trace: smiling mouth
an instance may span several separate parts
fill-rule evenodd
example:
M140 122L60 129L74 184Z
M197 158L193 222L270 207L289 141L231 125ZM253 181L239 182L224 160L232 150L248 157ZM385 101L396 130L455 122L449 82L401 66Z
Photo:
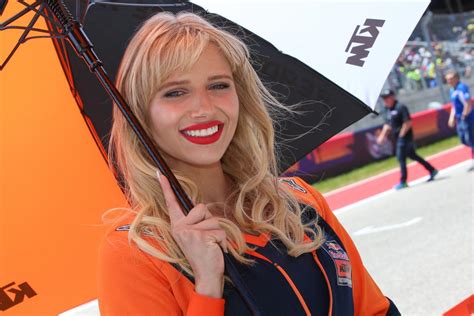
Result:
M208 137L213 135L218 132L219 127L216 125L214 126L206 129L194 130L184 130L183 133L188 136L195 137Z
M188 127L180 131L184 138L193 143L203 145L211 144L218 141L222 133L224 124L219 121L213 121L208 123L203 124L199 124Z

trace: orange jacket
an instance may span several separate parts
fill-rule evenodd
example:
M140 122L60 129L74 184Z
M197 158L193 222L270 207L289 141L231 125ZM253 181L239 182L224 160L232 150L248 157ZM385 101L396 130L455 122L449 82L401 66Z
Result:
M383 295L364 267L359 254L352 240L329 208L322 195L300 179L296 178L285 178L280 181L289 185L302 204L306 204L318 213L320 219L318 223L327 234L326 243L312 254L305 254L295 259L286 259L281 256L281 252L274 251L265 234L258 236L244 235L246 242L256 246L256 250L246 254L256 260L258 265L242 267L242 275L249 277L248 284L258 303L262 302L263 315L270 314L315 314L318 303L329 315L400 315L392 302ZM186 277L171 264L159 260L138 249L133 243L129 245L127 237L127 222L122 222L109 231L100 248L99 265L99 303L101 315L207 315L242 314L237 311L246 309L230 291L224 291L224 298L219 299L203 296L196 293L191 278ZM301 284L306 278L321 277L319 284ZM326 296L317 296L313 293L305 293L318 286ZM310 261L307 256L305 263L299 263L305 255L313 257ZM318 302L314 298L327 297L324 302ZM278 295L285 298L283 302L279 302Z

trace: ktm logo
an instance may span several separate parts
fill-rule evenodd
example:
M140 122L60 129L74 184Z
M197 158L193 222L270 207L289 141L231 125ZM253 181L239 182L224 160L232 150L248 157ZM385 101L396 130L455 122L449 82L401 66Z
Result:
M15 283L16 282L12 282L0 288L0 311L4 311L18 304L22 303L25 297L30 298L38 294L33 290L29 284L25 282L18 285L18 286L14 287Z
M364 24L364 28L360 29L360 25L357 25L349 42L345 50L347 53L351 48L350 53L354 55L347 58L346 63L349 64L361 67L364 65L365 61L364 59L368 56L369 50L373 45L379 33L379 28L383 26L385 20L373 19L366 19Z

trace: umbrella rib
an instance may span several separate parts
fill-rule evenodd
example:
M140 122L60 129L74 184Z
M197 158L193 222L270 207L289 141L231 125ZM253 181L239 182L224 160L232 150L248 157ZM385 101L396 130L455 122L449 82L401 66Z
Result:
M58 49L60 49L62 52L63 59L66 64L67 69L72 69L69 56L67 53L67 49L64 41L60 41L62 42L59 42ZM73 75L71 71L65 71L68 80L70 85L71 91L76 99L77 101L77 98L80 98L80 95L78 95L76 88L73 83L74 81ZM81 112L85 114L84 112L84 108L80 106Z
M61 26L52 19L41 12L43 10L44 6L43 2L40 0L30 4L22 0L18 0L18 2L26 7L18 13L13 16L5 21L5 22L0 23L0 31L6 29L9 24L17 20L23 16L31 11L35 12L35 15L39 14L40 15L44 18L48 20L52 23L57 27ZM36 9L37 6L40 6L40 10Z
M41 3L41 5L40 9L36 9L35 6L31 6L26 2L22 0L18 0L19 3L24 5L32 11L36 13L35 15L38 14L49 21L57 27L61 28L61 25L43 13L45 5L42 1L38 1L35 3Z
M0 66L0 70L2 70L6 65L12 57L19 47L20 45L26 41L27 36L37 21L40 15L37 11L26 28L25 27L24 31L18 40L18 41L10 53L5 60ZM43 2L40 6L40 10L44 8L45 4Z
M154 3L146 4L132 3L118 2L102 1L98 0L100 1L95 1L91 3L91 5L96 4L104 4L113 5L124 6L143 7L182 7L187 5L187 3L164 4L152 4Z
M32 39L47 38L54 38L61 39L66 37L63 35L52 35L50 36L33 36L25 38L24 42L25 42Z
M41 1L36 1L36 2L30 5L30 4L21 3L24 5L27 5L27 7L22 10L18 13L16 14L12 17L6 20L5 22L1 23L0 24L0 30L2 30L6 29L6 26L20 18L27 13L33 10L33 8L41 4Z
M3 28L0 30L15 29L20 29L24 30L28 29L28 27L20 26L7 26ZM41 29L37 28L29 28L29 30L42 33L46 33L50 34L52 33L48 30ZM58 35L52 35L55 36L60 36Z

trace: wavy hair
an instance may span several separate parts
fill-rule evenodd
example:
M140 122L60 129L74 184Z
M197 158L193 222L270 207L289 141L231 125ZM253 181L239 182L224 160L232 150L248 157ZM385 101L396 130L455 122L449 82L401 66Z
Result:
M152 136L148 107L155 93L163 82L175 71L185 71L191 68L209 43L215 44L231 66L239 102L239 116L235 134L221 161L224 173L231 178L234 184L232 193L222 205L224 214L232 212L233 221L219 217L220 226L226 231L229 241L236 247L229 247L230 253L240 262L247 264L252 263L242 255L248 247L241 232L253 234L265 232L282 241L288 250L288 254L295 257L318 248L323 240L321 229L315 224L316 230L310 228L314 223L302 224L301 219L302 210L293 194L283 185L279 183L274 144L274 128L270 113L291 113L264 86L251 65L249 50L243 42L228 32L215 27L200 16L190 13L158 13L146 21L131 40L124 54L117 76L117 87L148 134ZM162 192L156 177L156 168L121 114L115 107L109 149L109 164L124 180L127 197L135 214L129 233L129 240L134 242L141 249L159 259L179 265L181 269L192 275L190 266L179 247L172 237L169 217ZM178 180L195 203L201 203L199 189L186 175L175 171ZM311 241L304 241L305 233L311 236Z

